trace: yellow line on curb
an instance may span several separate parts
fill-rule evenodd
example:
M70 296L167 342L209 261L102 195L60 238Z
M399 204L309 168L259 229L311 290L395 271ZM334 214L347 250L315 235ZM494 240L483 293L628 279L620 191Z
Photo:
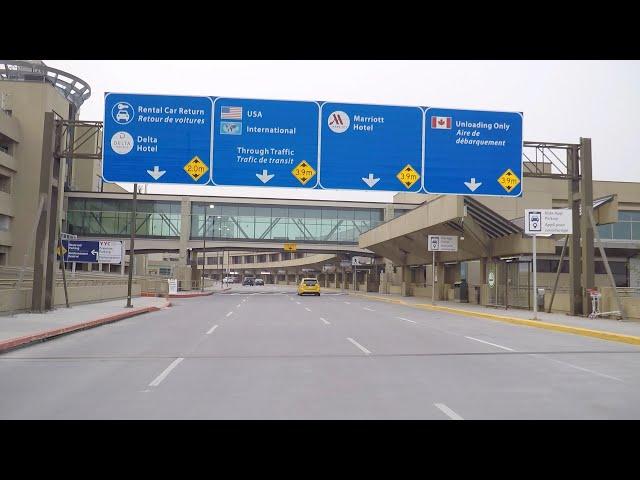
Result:
M441 306L435 306L427 304L418 304L410 303L400 300L353 293L348 294L389 303L393 303L415 308L441 311L453 313L470 317L480 317L496 321L519 325L532 327L589 337L629 344L640 345L640 337L612 332L588 329L580 327L576 327L540 321L524 319L499 315Z

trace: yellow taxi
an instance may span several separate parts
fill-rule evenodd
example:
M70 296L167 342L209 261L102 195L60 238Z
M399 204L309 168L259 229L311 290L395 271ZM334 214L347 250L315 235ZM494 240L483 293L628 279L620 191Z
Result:
M316 278L303 278L297 288L297 293L299 296L305 294L320 295L320 286Z

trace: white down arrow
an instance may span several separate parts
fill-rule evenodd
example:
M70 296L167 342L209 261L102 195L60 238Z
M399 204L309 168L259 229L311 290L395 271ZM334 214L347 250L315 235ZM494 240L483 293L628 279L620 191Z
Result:
M262 174L256 174L257 177L265 184L275 176L275 174L268 174L268 171L263 169Z
M368 178L366 178L362 177L362 180L371 188L381 179L379 178L374 178L374 175L371 173L370 172Z
M159 170L159 166L154 166L154 170L147 170L147 172L154 180L158 180L161 177L167 172L165 171L161 171Z

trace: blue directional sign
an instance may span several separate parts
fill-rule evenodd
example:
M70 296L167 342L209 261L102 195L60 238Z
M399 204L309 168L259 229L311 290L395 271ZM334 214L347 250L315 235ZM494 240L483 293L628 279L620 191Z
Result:
M489 195L498 196L522 196L522 128L523 118L522 113L460 110L437 108L428 108L425 112L425 146L424 189L428 193Z
M329 189L342 189L404 191L418 192L421 188L422 164L423 151L422 146L422 133L423 113L419 107L380 106L337 103L323 103L321 110L321 140L320 181L321 187Z
M107 93L105 99L103 158L103 178L108 182L204 184L209 182L212 153L212 100L208 97L196 97Z
M216 98L214 104L214 148L211 181L216 185L229 185L314 188L317 184L318 158L318 137L319 105L315 102L281 101L222 98Z
M99 241L89 241L81 240L83 241L71 240L62 240L62 246L66 251L62 259L66 262L89 263L98 263L99 245Z

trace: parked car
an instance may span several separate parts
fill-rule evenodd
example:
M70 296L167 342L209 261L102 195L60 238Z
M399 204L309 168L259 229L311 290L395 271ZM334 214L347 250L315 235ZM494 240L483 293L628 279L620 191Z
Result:
M303 278L298 286L297 290L297 294L300 296L306 294L310 294L320 296L320 286L316 278Z
M261 279L256 279L255 281L255 285L258 286L264 286L264 281Z
M230 276L227 276L223 278L223 283L229 284L230 283L235 283L235 278Z
M245 277L243 280L242 285L245 286L254 286L255 280L255 278L253 277Z

